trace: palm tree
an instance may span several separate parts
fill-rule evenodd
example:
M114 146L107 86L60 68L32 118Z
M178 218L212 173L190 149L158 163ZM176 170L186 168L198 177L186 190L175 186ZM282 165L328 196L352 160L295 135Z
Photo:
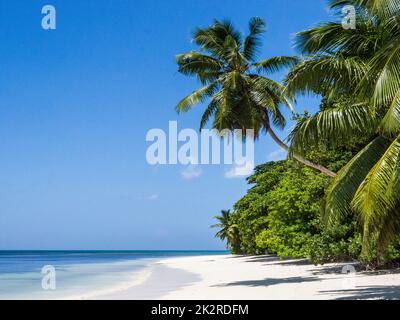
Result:
M261 34L265 32L265 22L259 18L252 18L249 23L249 34L244 40L238 31L234 29L230 22L215 20L211 26L204 29L198 28L194 33L194 42L200 46L200 50L178 55L176 61L179 67L179 72L185 75L197 77L202 87L181 100L176 107L179 113L188 111L195 105L211 99L205 110L200 123L201 130L213 116L213 128L221 132L225 129L233 130L239 129L246 135L246 129L254 129L254 138L258 138L261 131L267 132L277 144L285 150L290 149L275 133L272 128L272 124L280 128L285 127L285 120L280 108L283 104L293 112L291 104L292 96L283 94L284 87L271 79L261 75L262 72L269 73L275 72L285 67L291 67L298 62L298 58L285 56L276 57L256 62L257 53L261 44ZM296 153L292 156L304 164L333 177L335 173L328 169L309 161Z
M339 172L327 191L325 211L329 223L353 212L358 214L363 225L364 237L363 253L367 255L370 251L369 244L374 240L381 255L400 232L400 33L400 0L331 0L331 7L336 8L350 4L357 8L357 21L355 29L343 30L341 23L327 23L300 33L297 38L297 44L306 59L302 61L293 68L286 79L288 93L312 92L324 95L332 103L332 107L321 111L315 115L299 122L291 136L291 152L301 152L321 141L334 145L352 136L376 136L373 140L362 150L343 168Z
M239 241L238 229L237 225L233 222L232 215L230 210L221 210L221 216L214 217L220 222L211 226L213 228L220 228L220 230L214 235L222 240L228 240L226 245L228 249L233 250L237 249Z

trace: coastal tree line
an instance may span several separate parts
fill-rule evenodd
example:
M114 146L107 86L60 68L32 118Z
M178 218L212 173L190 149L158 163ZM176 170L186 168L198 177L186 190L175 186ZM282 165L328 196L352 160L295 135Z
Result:
M227 240L228 247L233 253L250 254L275 253L282 257L308 257L317 263L347 259L356 259L374 266L384 265L399 259L400 198L400 0L329 0L329 6L338 17L337 21L321 22L318 26L298 33L295 42L299 57L281 56L257 60L266 23L260 18L252 18L249 23L249 34L244 38L229 21L215 20L211 26L195 30L193 39L199 50L176 56L180 73L197 78L202 87L184 98L177 105L178 112L188 112L195 104L208 102L200 123L200 129L210 122L214 129L254 129L256 140L264 131L289 154L288 160L260 165L248 180L252 187L245 196L236 203L231 211L223 211L216 226L221 229L216 235ZM315 114L296 114L293 107L296 95L310 94L322 97L319 111ZM284 129L286 122L281 110L285 107L291 109L296 125L284 142L276 134L274 129ZM353 5L356 13L355 28L343 28L340 15L342 6ZM272 80L268 75L284 68L288 72L282 84Z

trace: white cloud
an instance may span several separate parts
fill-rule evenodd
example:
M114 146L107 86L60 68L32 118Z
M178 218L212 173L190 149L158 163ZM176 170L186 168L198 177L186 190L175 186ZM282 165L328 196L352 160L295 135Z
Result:
M278 149L268 154L267 159L267 161L278 161L286 159L287 155L287 151L286 151L282 149Z
M159 199L159 194L153 194L149 196L146 198L148 201L154 201L158 199Z
M244 165L238 166L239 165L234 165L231 170L230 170L225 173L225 177L229 179L235 178L239 178L251 175L253 172L254 168L254 164L252 162L248 162Z
M201 168L200 168L196 165L191 164L187 166L181 172L182 177L185 179L192 179L201 176L202 172Z

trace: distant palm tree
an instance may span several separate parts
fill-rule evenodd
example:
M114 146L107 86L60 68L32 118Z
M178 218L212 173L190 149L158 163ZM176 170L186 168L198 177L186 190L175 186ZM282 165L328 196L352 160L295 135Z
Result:
M240 129L245 134L247 129L253 129L255 138L259 137L261 130L266 131L278 145L285 150L290 149L275 133L272 128L272 124L280 128L285 127L285 120L280 108L283 104L293 112L290 100L292 96L284 94L284 87L270 78L262 76L260 72L273 73L285 67L291 67L297 63L298 59L294 57L282 56L272 58L257 62L255 61L261 42L261 34L265 32L265 22L259 18L252 18L249 23L249 34L244 40L238 31L227 21L216 21L209 27L204 29L198 28L194 33L194 43L200 46L200 50L178 55L176 59L180 73L190 76L195 76L203 86L180 101L177 106L178 113L187 112L195 105L211 99L200 121L200 130L204 127L211 117L213 117L213 127L221 132L225 129L235 130ZM331 176L335 176L335 173L324 167L313 163L294 153L293 157L304 164Z
M364 228L364 254L370 252L369 244L373 238L377 241L379 252L383 252L400 233L400 35L400 0L331 0L332 9L346 5L354 5L357 10L356 29L343 30L341 23L327 23L298 34L298 45L306 59L294 67L287 77L287 89L289 93L306 92L322 93L333 102L332 107L321 111L315 115L300 122L292 134L292 151L300 153L308 147L325 140L332 145L352 137L374 136L377 137L358 154L340 171L327 191L326 205L325 210L329 221L335 221L339 217L354 212L358 213Z
M227 248L231 250L237 248L238 243L239 239L238 234L238 229L237 225L233 222L230 210L221 210L221 216L214 217L220 222L211 226L213 228L217 228L221 229L214 235L224 241L225 239L227 242Z

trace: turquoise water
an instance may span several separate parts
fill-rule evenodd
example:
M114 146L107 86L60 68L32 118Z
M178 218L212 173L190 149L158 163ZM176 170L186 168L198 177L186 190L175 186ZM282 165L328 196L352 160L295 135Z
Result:
M150 263L163 258L183 256L225 254L227 253L223 251L0 251L0 299L55 299L76 297L119 287L129 281L135 281L135 276L139 279L139 275ZM42 280L44 276L41 269L45 266L53 266L55 271L55 290L44 290L42 286Z

